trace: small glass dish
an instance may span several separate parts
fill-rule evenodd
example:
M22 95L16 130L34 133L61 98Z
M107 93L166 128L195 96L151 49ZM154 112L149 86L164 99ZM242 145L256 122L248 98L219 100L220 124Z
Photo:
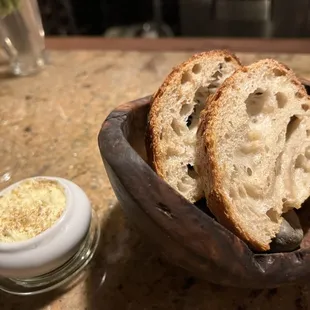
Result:
M21 162L21 155L16 142L4 138L4 135L0 137L0 146L1 144L0 153L1 162L0 165L0 190L8 186L8 184L13 181L19 169L19 166ZM0 116L0 122L2 121Z
M76 280L80 274L88 264L92 258L98 246L100 235L100 225L96 213L92 208L89 200L83 190L72 182L61 178L51 177L35 177L34 179L43 179L56 180L64 187L67 200L67 204L62 216L55 224L45 231L33 238L23 241L6 244L0 242L0 290L17 295L33 295L45 292L68 285ZM21 182L17 182L6 189L0 192L0 195L8 191L17 186Z

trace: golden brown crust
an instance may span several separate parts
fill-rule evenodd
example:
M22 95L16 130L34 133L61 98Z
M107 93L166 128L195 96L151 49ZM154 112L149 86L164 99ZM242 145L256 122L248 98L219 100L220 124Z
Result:
M239 59L233 54L228 51L224 50L213 50L193 55L193 56L173 69L169 75L166 78L163 83L154 95L153 98L148 120L146 136L146 145L149 163L158 175L163 178L163 170L162 163L164 159L162 158L162 154L159 153L158 148L160 141L158 126L156 123L158 113L160 113L161 99L163 95L171 86L181 82L180 80L183 73L191 67L192 67L193 63L201 59L206 57L219 56L224 56L226 61L230 61L234 62L239 66L241 66Z
M152 133L151 129L149 125L149 120L147 120L146 130L145 135L145 144L147 157L148 163L152 168L154 170L155 170L153 162L154 162L154 158L152 148L153 150L152 142L153 140ZM152 106L154 97L154 95L150 103ZM148 116L149 118L149 115Z
M221 118L220 110L225 101L220 99L225 97L226 93L239 86L236 82L238 75L242 72L246 72L250 70L254 70L263 64L259 62L246 67L240 68L224 82L213 96L209 98L208 102L204 111L202 112L198 131L198 135L200 135L200 149L198 150L202 155L199 165L199 170L204 170L204 175L207 175L209 185L212 190L208 193L206 193L207 197L208 206L219 222L229 229L256 250L265 251L270 249L269 244L263 244L255 239L245 231L241 227L235 217L233 208L227 199L223 189L223 181L222 176L214 150L216 141L215 131L216 121ZM271 59L264 60L268 66L277 71L278 74L289 74L293 84L300 85L299 91L302 95L307 96L306 91L292 71L285 66Z

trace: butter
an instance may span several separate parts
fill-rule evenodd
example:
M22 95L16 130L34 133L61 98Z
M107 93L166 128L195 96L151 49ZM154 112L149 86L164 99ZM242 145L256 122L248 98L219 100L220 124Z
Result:
M44 179L37 179L35 180L27 180L22 182L12 190L3 194L0 198L0 242L12 243L29 239L38 235L54 225L56 221L60 218L63 213L66 206L66 196L63 188L57 181Z

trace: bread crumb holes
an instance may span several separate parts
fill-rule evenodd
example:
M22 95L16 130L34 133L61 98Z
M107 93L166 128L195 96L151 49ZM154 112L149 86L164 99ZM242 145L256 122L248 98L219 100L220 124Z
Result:
M192 79L191 74L187 72L185 72L182 76L181 80L181 84L184 84L191 81Z
M274 75L277 76L285 76L286 74L286 72L277 68L274 68L273 71Z
M286 106L287 102L287 97L282 92L278 92L277 94L276 92L276 97L278 108L282 109L283 108Z
M192 109L193 105L189 104L183 104L180 111L180 115L182 116L189 115Z
M195 64L192 68L192 72L195 74L199 74L201 72L202 68L200 64Z

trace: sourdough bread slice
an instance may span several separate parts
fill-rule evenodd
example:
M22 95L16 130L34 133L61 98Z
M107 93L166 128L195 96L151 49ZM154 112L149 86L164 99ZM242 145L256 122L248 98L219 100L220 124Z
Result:
M279 231L282 219L281 215L294 208L298 209L310 193L310 101L304 88L291 70L274 60L266 59L237 70L231 77L227 79L212 97L202 113L198 131L197 148L197 167L203 184L208 206L217 219L221 223L245 241L253 248L260 251L269 250L271 241Z
M225 51L211 51L195 55L188 60L176 67L169 75L153 98L152 104L149 115L147 145L149 157L155 171L162 178L172 187L190 201L194 202L203 197L203 190L198 185L198 176L194 166L196 142L196 134L198 126L200 112L204 108L206 100L210 94L214 93L224 80L233 73L236 69L241 67L238 59L233 55Z

